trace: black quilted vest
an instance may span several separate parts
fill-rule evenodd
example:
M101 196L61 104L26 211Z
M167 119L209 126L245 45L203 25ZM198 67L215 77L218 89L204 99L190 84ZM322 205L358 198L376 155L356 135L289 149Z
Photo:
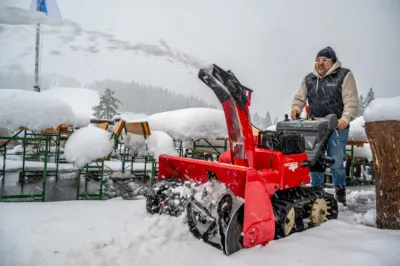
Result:
M342 98L342 84L345 77L349 70L345 68L340 67L330 74L326 76L321 79L311 73L307 75L305 79L307 90L307 95L309 106L309 116L318 117L324 117L330 114L335 114L340 119L343 112L344 106Z

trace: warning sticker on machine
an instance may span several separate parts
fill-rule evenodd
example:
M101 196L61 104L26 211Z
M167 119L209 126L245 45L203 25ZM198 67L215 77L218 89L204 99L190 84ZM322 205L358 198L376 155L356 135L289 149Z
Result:
M290 163L285 163L284 166L290 168L288 169L294 172L298 167L298 162L292 162Z

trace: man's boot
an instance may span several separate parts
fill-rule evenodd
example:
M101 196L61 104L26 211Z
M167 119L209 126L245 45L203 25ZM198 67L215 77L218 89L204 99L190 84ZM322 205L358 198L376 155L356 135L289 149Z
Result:
M336 194L336 197L337 201L341 203L345 206L347 206L346 199L346 188L344 187L340 188L336 188L335 190Z

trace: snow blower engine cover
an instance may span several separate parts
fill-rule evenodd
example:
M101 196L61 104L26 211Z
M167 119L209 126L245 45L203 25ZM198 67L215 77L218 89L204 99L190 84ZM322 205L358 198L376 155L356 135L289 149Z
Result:
M332 114L322 118L301 119L301 118L293 120L286 119L277 123L276 132L282 135L281 139L285 140L291 139L292 145L290 145L293 149L292 153L296 153L305 152L308 156L309 165L311 171L324 172L327 165L330 165L334 163L334 159L325 155L325 153L330 136L335 129L338 123L337 116ZM292 144L294 140L299 143L296 145ZM297 132L300 136L296 136Z

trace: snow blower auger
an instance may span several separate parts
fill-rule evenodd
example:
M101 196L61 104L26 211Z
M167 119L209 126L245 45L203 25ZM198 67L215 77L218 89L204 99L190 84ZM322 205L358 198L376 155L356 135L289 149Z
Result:
M227 255L231 254L241 249L266 244L272 240L282 238L318 225L330 219L336 219L338 214L338 206L334 196L326 192L321 188L313 188L305 185L310 183L310 171L324 171L325 167L335 161L324 155L329 137L337 125L337 118L333 115L316 119L301 119L289 120L288 116L277 124L277 131L260 131L254 137L249 112L252 90L242 85L231 71L226 71L213 64L209 69L200 69L198 77L213 90L222 105L225 116L229 138L229 148L220 158L219 162L213 162L167 155L159 155L159 167L158 180L147 195L146 208L150 214L164 214L176 216L186 214L189 230L197 238L221 250Z

